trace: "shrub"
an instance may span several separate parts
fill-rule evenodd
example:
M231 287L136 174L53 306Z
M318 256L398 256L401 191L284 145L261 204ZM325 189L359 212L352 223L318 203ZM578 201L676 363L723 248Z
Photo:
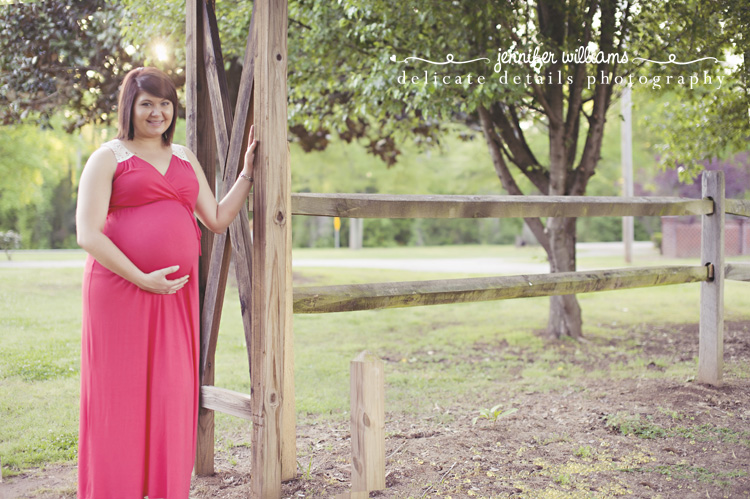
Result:
M7 259L11 261L11 251L20 247L21 243L21 236L17 233L15 231L9 230L10 231L0 232L0 249L5 251Z

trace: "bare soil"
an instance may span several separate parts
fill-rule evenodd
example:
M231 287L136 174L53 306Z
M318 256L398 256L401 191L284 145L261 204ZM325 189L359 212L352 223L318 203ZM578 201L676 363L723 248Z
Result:
M512 406L519 411L496 421L481 419L472 425L477 406L458 399L452 407L435 407L429 414L407 415L388 413L386 424L386 490L370 492L370 497L396 498L605 497L624 496L650 498L750 498L750 321L727 323L725 329L726 383L721 387L702 386L691 380L652 376L666 369L661 362L645 364L643 376L623 380L605 376L582 376L563 389L512 394ZM349 492L351 448L348 422L298 422L298 477L282 485L283 498L334 497ZM612 343L630 340L639 347L643 359L656 358L693 365L697 352L697 326L691 325L634 328L614 335ZM247 498L250 493L250 448L241 445L217 452L215 476L193 478L191 498ZM56 465L15 476L0 484L0 498L75 498L75 466ZM623 353L594 347L583 366L587 372L606 372L607 367L623 361ZM582 363L573 350L588 350L587 342L549 341L545 348L555 350L562 361ZM531 363L535 354L522 348L501 344L476 346L486 353L522 355ZM507 386L500 385L491 398L502 400ZM238 441L249 441L249 435L236 435Z

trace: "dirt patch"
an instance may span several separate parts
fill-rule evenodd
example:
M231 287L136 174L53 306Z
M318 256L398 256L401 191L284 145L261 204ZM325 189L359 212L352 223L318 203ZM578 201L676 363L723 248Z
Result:
M545 354L554 349L556 362L577 364L584 372L599 373L627 358L644 358L643 376L626 379L598 375L580 376L568 386L547 391L513 393L507 403L518 411L504 418L472 421L477 415L476 402L457 400L452 407L434 407L430 413L416 415L386 414L386 490L371 492L370 497L397 498L603 497L686 498L750 497L750 322L726 323L725 342L726 383L720 388L699 385L689 378L659 377L667 365L682 363L692 366L697 355L697 327L693 325L645 327L613 332L613 336L580 342L552 341L545 344ZM298 422L298 478L283 484L283 498L333 497L349 490L351 447L348 422ZM217 453L215 476L193 478L191 498L249 498L250 482L250 448L241 445ZM8 479L0 487L0 497L74 497L75 466L53 466ZM502 342L478 345L463 360L470 363L475 355L514 355L531 363L539 353ZM490 399L507 400L507 386L499 385ZM235 441L249 441L249 434L237 435Z
M0 499L6 499L32 497L37 498L76 498L76 467L71 465L50 465L40 469L30 470L23 474L12 478L5 478L0 485Z

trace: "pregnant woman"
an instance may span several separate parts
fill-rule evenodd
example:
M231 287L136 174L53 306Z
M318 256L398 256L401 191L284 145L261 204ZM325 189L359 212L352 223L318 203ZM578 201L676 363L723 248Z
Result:
M189 149L172 143L178 103L175 86L165 74L154 68L137 68L126 75L120 91L118 136L91 155L81 175L76 218L78 244L89 253L84 272L78 486L78 498L134 499L141 498L188 499L195 449L199 394L199 325L198 262L201 234L194 215L211 231L222 233L239 212L251 189L255 147L254 131L251 126L242 174L225 198L218 204L195 156Z

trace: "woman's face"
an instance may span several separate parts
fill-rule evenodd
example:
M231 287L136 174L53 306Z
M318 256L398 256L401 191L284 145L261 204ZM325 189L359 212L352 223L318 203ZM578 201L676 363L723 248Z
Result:
M136 96L133 108L132 119L134 134L134 138L153 138L160 137L171 125L174 113L172 102L168 99L157 97L144 91L140 91Z

